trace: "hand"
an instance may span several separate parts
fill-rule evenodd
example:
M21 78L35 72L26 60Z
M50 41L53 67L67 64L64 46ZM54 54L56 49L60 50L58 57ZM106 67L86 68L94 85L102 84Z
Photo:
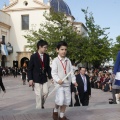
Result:
M58 82L59 85L63 84L63 82L64 81L60 80Z
M76 83L74 83L75 87L77 87L79 85Z
M54 83L53 79L50 79L52 84L54 84Z
M33 86L34 84L33 80L30 80L29 82L29 86Z
M80 93L76 92L75 94L78 95Z

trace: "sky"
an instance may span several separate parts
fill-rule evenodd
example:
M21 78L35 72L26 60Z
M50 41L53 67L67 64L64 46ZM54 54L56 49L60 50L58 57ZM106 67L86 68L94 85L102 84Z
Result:
M94 21L95 19L95 24L100 26L102 28L110 27L110 29L105 32L109 33L109 35L108 36L114 40L115 43L116 39L116 38L119 34L120 36L120 17L119 13L120 9L120 0L63 0L67 3L71 10L73 16L75 17L75 21L79 22L83 22L81 23L85 24L85 16L83 12L82 13L81 9L86 9L88 6L88 11L93 13ZM5 2L7 6L9 4L9 0L0 0L0 9L2 9L2 5L3 6ZM44 0L45 2L48 0Z

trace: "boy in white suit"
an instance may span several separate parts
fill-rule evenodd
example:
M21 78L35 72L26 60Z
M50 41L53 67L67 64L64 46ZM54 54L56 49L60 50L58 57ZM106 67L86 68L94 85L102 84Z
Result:
M66 57L67 49L67 43L63 41L60 41L57 45L56 49L58 54L58 56L53 60L52 65L52 76L54 80L56 85L58 84L61 86L57 89L55 99L55 107L53 111L53 119L56 120L68 120L65 116L66 105L67 106L69 106L71 101L71 93L70 89L71 81L72 79L72 83L76 86L77 86L76 79L75 75L74 77L74 73L73 71L69 77L68 75L68 77L64 82L62 81L63 79L72 69L71 61ZM60 106L60 114L58 119L58 109Z

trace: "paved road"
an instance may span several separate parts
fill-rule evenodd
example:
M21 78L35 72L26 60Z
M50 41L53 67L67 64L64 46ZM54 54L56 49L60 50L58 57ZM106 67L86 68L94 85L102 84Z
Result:
M6 86L7 93L5 94L4 95L2 91L0 94L0 120L44 120L52 120L51 114L52 116L52 111L54 104L54 94L47 98L45 105L45 109L43 110L36 110L35 107L35 98L34 91L32 91L32 88L27 85L22 85L22 81L20 77L14 78L15 77L12 76L8 77L3 77L3 81L5 86ZM113 120L120 120L120 106L118 105L109 105L108 100L112 96L110 92L104 92L100 90L96 89L92 89L92 94L89 107L79 107L69 108L68 106L67 110L66 115L69 116L70 120ZM50 87L50 91L54 88L52 87L54 86Z

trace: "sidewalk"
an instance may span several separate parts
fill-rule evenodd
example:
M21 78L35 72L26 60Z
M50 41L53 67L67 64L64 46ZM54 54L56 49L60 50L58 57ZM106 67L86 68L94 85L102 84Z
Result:
M45 105L45 109L40 110L36 110L35 107L35 97L34 92L30 86L29 88L27 83L27 85L22 85L22 81L20 77L20 76L17 78L13 78L13 76L11 77L3 77L3 80L5 87L6 85L7 93L3 95L3 92L0 93L0 120L52 120L52 110L54 106L54 94L53 94L48 98L47 99ZM90 101L90 103L88 107L77 107L67 108L66 116L68 116L70 120L120 120L120 105L109 105L108 99L112 97L111 93L109 92L104 92L100 90L96 89L92 89L92 95ZM50 89L50 92L53 88L53 85Z

